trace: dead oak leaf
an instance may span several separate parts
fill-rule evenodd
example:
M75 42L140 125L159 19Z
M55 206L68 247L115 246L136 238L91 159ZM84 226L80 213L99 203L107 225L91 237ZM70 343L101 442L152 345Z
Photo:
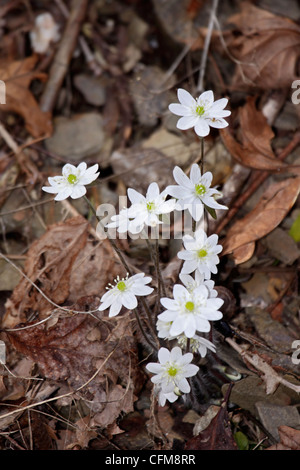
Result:
M227 43L227 46L232 54L238 61L236 72L233 81L233 85L249 88L251 86L266 90L284 88L290 88L292 82L297 79L296 71L297 63L299 58L300 34L300 26L288 18L281 17L265 10L257 7L248 2L241 3L241 12L229 18L228 23L232 24L236 27Z
M300 176L294 178L290 178L271 184L263 194L259 201L254 209L241 219L237 221L230 227L224 240L221 241L223 248L222 255L232 253L237 264L245 261L251 257L253 253L254 247L253 243L265 236L278 226L293 206L298 196L300 189Z
M225 146L231 154L240 164L253 169L272 171L277 171L283 169L290 168L287 164L279 160L274 153L271 144L274 134L265 117L256 107L255 97L249 97L245 105L240 108L238 113L239 123L239 127L238 132L240 136L239 140L232 135L231 131L227 128L221 130L221 136Z
M29 87L33 79L46 80L46 74L34 70L36 64L38 59L38 55L33 55L22 60L6 63L0 63L0 79L5 82L6 92L6 104L1 105L2 110L16 113L23 117L28 132L35 138L52 134L51 113L42 112Z

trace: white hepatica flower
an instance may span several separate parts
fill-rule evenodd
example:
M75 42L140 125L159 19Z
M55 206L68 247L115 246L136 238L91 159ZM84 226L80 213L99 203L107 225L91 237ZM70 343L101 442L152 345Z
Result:
M173 171L173 175L177 185L171 185L166 188L166 192L177 199L175 210L183 210L188 209L193 219L199 221L203 215L204 205L213 209L228 209L227 207L218 203L215 198L221 196L221 194L216 188L210 188L213 176L211 172L206 172L201 176L200 168L197 164L193 164L190 171L190 177L187 176L180 167L176 166Z
M225 98L214 101L214 95L211 90L203 92L197 99L193 98L190 93L183 89L178 89L177 95L180 103L173 103L169 105L169 109L172 113L181 117L177 123L177 127L182 130L193 128L198 136L203 137L207 136L210 131L210 127L219 128L224 128L228 126L227 122L224 118L229 116L232 112L224 109L229 101Z
M128 211L128 208L123 208L117 215L113 215L111 218L111 222L105 225L106 228L117 228L118 233L127 233L125 232L135 233L135 228L134 217L130 217L130 215Z
M153 227L163 223L159 216L170 213L174 210L176 201L173 199L166 201L168 194L166 191L160 193L158 183L154 182L149 185L146 195L144 196L132 188L128 188L128 196L132 205L127 209L122 210L119 215L114 216L110 219L113 221L106 225L107 228L117 228L119 233L131 232L133 234L138 234L144 229L145 225Z
M218 270L216 266L219 262L218 254L222 251L222 246L217 244L218 242L218 237L215 233L208 237L202 229L198 229L193 236L189 235L185 235L183 238L183 242L185 249L177 253L178 258L184 260L183 266L181 272L183 274L189 274L197 269L201 273L203 273L205 279L210 279L211 273L216 274Z
M177 336L171 336L170 331L173 322L165 322L159 319L157 322L158 337L163 339L171 341L172 340L177 339L178 344L184 351L187 346L187 342L188 338L183 334ZM216 353L216 349L213 343L206 339L196 334L191 338L189 338L190 342L190 349L192 353L198 352L202 358L206 356L208 349Z
M134 223L138 231L141 231L145 225L154 227L162 222L159 217L164 214L168 214L174 210L176 201L174 199L166 200L168 193L164 190L161 194L157 183L153 181L149 186L145 197L132 188L128 188L128 196L132 204L128 211L130 217L134 217Z
M143 273L139 273L129 277L122 279L117 278L115 281L115 285L110 285L109 289L101 298L101 303L98 310L102 311L109 308L109 317L117 316L123 306L128 309L131 310L136 308L138 303L136 296L143 296L148 295L153 292L153 288L146 285L153 279L147 276Z
M176 346L170 351L163 347L158 350L158 357L159 363L149 363L146 367L149 372L155 374L150 380L160 389L163 394L175 393L177 389L181 392L186 393L190 393L190 386L187 380L187 378L191 377L197 374L199 367L191 363L193 357L193 353L187 353L183 355L180 347Z
M203 285L198 286L191 292L181 285L175 284L173 288L173 299L163 297L160 301L163 306L167 309L157 316L158 320L165 322L171 322L168 334L172 337L176 337L182 334L191 339L197 332L206 332L210 331L210 322L222 319L222 313L218 310L223 304L223 300L218 298L208 298L208 289ZM160 327L160 334L162 334L162 326L157 325Z
M176 401L178 399L179 395L173 392L168 393L164 393L158 384L154 388L154 394L158 396L158 400L159 406L163 407L165 405L167 400L172 403Z
M216 348L212 342L196 334L191 338L190 339L190 348L193 353L194 353L198 352L201 356L202 358L206 356L208 350L209 350L215 353L216 352ZM182 349L185 349L187 345L187 338L185 335L181 335L178 339L178 343Z
M96 180L100 173L101 172L97 172L98 168L98 163L87 169L87 164L83 162L76 167L71 164L66 164L62 169L62 176L49 177L48 180L50 186L41 187L46 193L57 194L54 200L59 201L66 199L69 197L76 200L86 194L86 190L85 186Z
M214 281L210 279L205 279L203 272L202 274L199 270L195 270L195 278L188 274L183 274L182 271L179 275L179 277L181 281L189 291L192 291L197 287L203 284L207 287L209 294L209 298L213 297L213 298L217 297L218 293L217 292L214 288Z

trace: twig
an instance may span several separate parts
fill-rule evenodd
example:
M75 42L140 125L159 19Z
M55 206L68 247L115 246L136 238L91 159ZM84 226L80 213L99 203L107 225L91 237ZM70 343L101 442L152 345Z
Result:
M0 134L6 143L15 155L17 162L22 171L26 173L28 181L33 185L39 178L39 173L36 167L32 161L26 156L22 150L22 147L19 147L15 141L9 133L0 121Z
M209 22L207 32L205 39L203 50L200 67L199 77L198 82L197 89L198 93L203 91L203 84L206 66L209 47L210 45L213 28L214 23L218 6L219 0L212 0L212 5Z
M93 72L95 76L100 76L102 72L102 68L95 58L89 47L89 46L83 35L79 35L78 40L82 51L88 65ZM55 0L56 3L65 17L65 18L69 18L69 13L68 9L62 1L63 0Z
M254 366L256 370L262 373L262 377L265 381L266 387L266 393L269 394L274 393L278 386L281 384L294 391L300 394L300 386L290 382L278 375L274 369L257 354L253 354L245 350L236 343L233 339L228 337L226 340L241 356L243 358L249 363Z
M43 112L51 112L55 105L56 98L64 79L76 45L77 39L81 24L84 18L88 2L87 0L73 0L71 6L69 18L57 52L50 70L49 77L40 102L40 107Z

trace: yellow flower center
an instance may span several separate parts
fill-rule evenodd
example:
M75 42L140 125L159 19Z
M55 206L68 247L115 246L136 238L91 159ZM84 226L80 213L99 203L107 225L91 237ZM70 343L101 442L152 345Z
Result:
M187 301L189 302L186 302L185 306L186 310L189 310L187 311L192 312L194 310L195 306L193 302L191 301Z
M173 377L176 376L177 372L178 374L178 369L174 366L170 366L167 371L169 376Z
M206 190L205 186L202 184L196 184L195 187L195 191L198 196L203 196L205 194Z
M122 291L121 292L125 291L126 287L126 285L124 281L119 281L117 285L118 290Z
M149 212L153 211L155 207L155 203L153 202L148 202L147 205L147 209Z
M201 116L205 113L205 109L204 106L198 105L196 108L196 114L200 116Z
M206 251L203 247L202 249L198 250L197 254L199 258L205 258L203 257L207 256L207 249Z
M76 175L72 174L68 175L67 179L68 183L73 184L75 184L77 182L77 178Z

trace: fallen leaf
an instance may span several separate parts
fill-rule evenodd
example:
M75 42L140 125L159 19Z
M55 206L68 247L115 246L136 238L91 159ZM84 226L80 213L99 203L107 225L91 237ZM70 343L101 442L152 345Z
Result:
M121 315L117 318L109 319L106 312L98 312L99 320L88 313L68 315L63 311L56 309L56 321L51 320L41 324L27 323L24 330L20 324L18 330L6 332L7 337L13 347L20 353L34 361L38 367L40 374L46 378L58 383L67 384L78 399L83 399L91 411L91 416L94 426L105 428L115 422L119 415L133 410L133 404L136 398L135 392L139 390L143 383L143 375L138 366L138 357L137 348L131 327L132 323L132 318L130 314ZM85 311L96 310L100 302L99 297L91 296L82 298L70 308L76 311ZM94 334L97 328L98 334Z
M46 74L33 70L38 60L38 55L33 55L22 60L6 63L2 62L0 66L0 78L4 81L6 88L6 104L1 104L1 110L6 111L14 112L23 117L28 132L35 138L52 134L51 113L42 112L37 102L29 88L32 80L37 79L45 81Z
M283 425L278 427L278 431L280 438L280 443L274 445L267 448L266 450L300 450L300 430L294 429L288 426Z
M228 414L227 409L227 404L225 401L221 406L217 414L210 422L207 428L205 429L196 436L195 436L188 441L185 446L185 450L239 450L233 436L230 426Z
M241 164L252 169L276 171L290 167L287 164L277 158L273 151L271 144L274 134L265 117L256 107L256 101L255 97L249 97L245 105L239 108L239 121L240 125L239 129L240 143L232 134L229 127L221 130L220 133L224 144L233 157Z
M300 176L294 178L290 178L271 184L263 194L255 208L244 217L236 222L230 227L224 240L221 242L223 246L222 255L232 253L234 259L237 252L236 262L246 261L253 251L253 243L266 235L279 225L294 204L298 196L300 189ZM246 247L249 243L251 248ZM240 254L243 249L243 256Z
M300 34L300 29L299 25L288 18L276 15L263 9L259 8L248 2L241 3L241 12L229 18L228 23L236 26L227 42L227 46L231 54L238 62L235 75L233 81L233 85L246 88L253 86L265 90L285 88L290 88L292 82L298 78L295 73L297 69L297 62L299 58Z
M51 225L42 237L34 242L28 250L24 271L27 278L23 277L6 303L6 311L2 323L2 328L10 328L18 323L26 321L29 315L38 313L39 320L47 317L52 309L51 305L47 299L36 289L28 279L35 283L50 300L56 304L60 305L67 300L69 294L71 270L74 262L80 252L84 247L87 239L88 231L88 222L83 217L79 216L57 224Z

